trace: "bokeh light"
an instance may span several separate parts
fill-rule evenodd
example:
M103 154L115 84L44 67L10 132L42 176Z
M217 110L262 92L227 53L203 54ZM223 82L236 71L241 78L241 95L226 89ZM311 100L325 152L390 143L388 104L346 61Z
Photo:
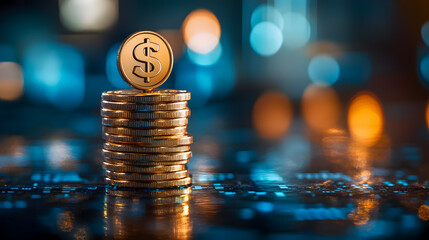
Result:
M356 94L351 103L348 112L348 125L351 136L355 141L363 145L367 146L371 146L375 144L380 140L383 130L384 124L384 120L383 116L382 107L379 101L375 95L369 92L364 91Z
M320 55L313 58L310 62L308 68L308 73L310 78L314 83L326 85L333 85L338 79L340 75L340 67L336 59L328 55Z
M11 62L0 62L0 100L5 100L9 101L17 99L22 96L24 83L22 71L21 67L17 63Z
M275 24L279 29L283 29L284 23L284 22L283 18L279 10L274 7L270 5L268 5L262 4L255 8L251 16L251 28L255 27L258 23L266 21Z
M254 105L252 115L253 124L260 137L266 139L279 139L285 134L289 127L291 123L293 113L291 104L287 96L280 92L273 91L269 91L262 94L257 100Z
M222 54L222 47L220 43L215 47L215 49L214 50L210 52L205 54L201 54L193 51L189 48L187 49L187 53L191 61L196 64L202 66L210 66L216 63L220 58Z
M208 101L211 97L213 90L213 75L211 75L211 69L206 68L202 68L185 61L182 61L177 64L176 70L176 74L175 89L184 89L192 93L192 97L189 103L190 106L199 107L204 106Z
M273 23L264 21L258 24L252 28L250 35L250 43L254 51L258 54L264 56L269 56L273 55L278 52L282 44L283 40L283 36L280 29Z
M314 130L319 132L323 132L328 130L328 129L336 127L338 123L340 115L340 102L339 98L336 93L333 89L327 86L315 85L310 85L305 89L302 99L302 113L305 120L309 127Z
M284 15L284 44L287 48L294 49L302 47L309 41L311 34L311 28L309 23L306 17L298 13L291 12Z
M119 13L118 6L118 0L60 0L59 3L60 15L60 19L64 26L70 30L75 31L99 31L108 29L110 27L117 21Z
M120 89L127 88L131 88L131 86L127 84L126 83L122 78L120 75L117 65L117 56L121 43L115 43L109 50L107 54L106 61L106 75L111 84L115 87Z
M205 54L210 52L216 47L219 42L221 34L221 27L219 22L217 18L211 11L204 9L197 9L190 13L186 18L183 23L182 28L183 34L183 38L187 46L193 51L201 54Z
M23 63L26 95L36 103L44 103L48 102L60 109L70 109L75 108L80 105L83 100L85 87L85 83L84 64L83 57L77 49L67 45L56 43L39 43L31 46L24 52Z
M429 206L424 204L422 205L418 208L418 216L421 220L425 221L429 221Z
M429 21L427 22L422 26L421 31L421 35L424 42L428 47L429 45Z
M426 86L429 85L429 55L427 55L423 57L420 62L420 71L422 76L425 81L426 82L424 82Z

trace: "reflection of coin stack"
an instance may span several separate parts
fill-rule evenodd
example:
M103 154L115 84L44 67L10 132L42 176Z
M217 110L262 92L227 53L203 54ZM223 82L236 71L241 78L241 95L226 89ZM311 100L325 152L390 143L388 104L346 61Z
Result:
M107 189L104 204L104 227L106 239L191 239L192 223L190 216L189 202L191 190L190 187L175 189L164 189L156 191L151 191L141 192L137 190L129 191L124 191L111 189Z
M106 141L103 152L104 158L103 166L106 172L106 180L108 184L120 187L167 188L188 185L192 182L186 165L191 157L190 144L192 144L192 137L187 132L187 117L191 114L186 102L190 99L190 92L175 90L158 90L147 92L135 89L129 90L108 91L102 94L102 107L101 114L103 118L103 136Z

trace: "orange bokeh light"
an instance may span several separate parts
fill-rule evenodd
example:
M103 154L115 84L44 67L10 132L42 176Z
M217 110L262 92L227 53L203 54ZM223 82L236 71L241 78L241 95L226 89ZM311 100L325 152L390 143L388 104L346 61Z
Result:
M304 92L302 102L302 108L303 116L307 124L313 129L319 132L322 132L334 127L337 125L340 115L340 102L338 97L335 91L331 88L327 86L313 85L309 85Z
M0 62L0 100L12 101L17 99L21 96L23 92L23 88L24 84L22 70L20 66L16 63L12 62Z
M197 9L190 13L186 18L183 23L182 28L183 34L183 38L187 46L193 51L202 54L206 54L212 51L217 45L219 41L221 34L221 29L220 24L217 18L211 11L204 9Z
M382 107L377 97L373 94L369 92L359 92L353 99L349 108L348 113L348 125L351 136L356 142L365 146L371 146L377 143L380 139L383 131L384 121Z
M289 127L292 119L292 107L290 102L288 98L282 93L274 91L269 91L262 94L257 100L254 105L252 117L254 126L256 130L261 137L265 139L277 139L281 137L285 134Z

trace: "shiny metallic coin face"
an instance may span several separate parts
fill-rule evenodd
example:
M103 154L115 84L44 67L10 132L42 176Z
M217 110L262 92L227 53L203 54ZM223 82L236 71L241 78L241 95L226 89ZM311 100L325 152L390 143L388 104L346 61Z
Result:
M117 62L119 71L125 81L130 85L135 88L149 91L163 84L170 75L173 65L173 55L172 50L168 42L160 35L154 32L146 31L142 31L133 34L126 39L122 44L118 53Z

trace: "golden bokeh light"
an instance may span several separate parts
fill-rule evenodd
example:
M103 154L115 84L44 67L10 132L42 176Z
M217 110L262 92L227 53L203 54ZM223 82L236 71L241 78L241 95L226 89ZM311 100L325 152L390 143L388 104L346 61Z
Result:
M352 220L355 225L364 225L368 223L368 222L378 209L378 201L374 195L370 195L362 199L358 199L356 209L351 213L350 213L348 217Z
M183 34L183 38L187 46L193 51L202 54L206 54L214 50L218 43L221 35L221 27L219 22L217 18L211 11L204 9L197 9L190 13L186 18L183 23L182 28Z
M429 221L429 206L425 205L421 205L418 209L418 216L421 220L425 221Z
M338 123L340 115L340 102L338 97L335 91L331 88L327 86L313 85L309 85L304 92L302 100L302 110L303 116L306 122L310 128L319 132L323 132L335 127Z
M15 100L22 96L24 83L23 78L22 69L17 63L11 62L0 62L0 100L4 100L9 101Z
M360 144L367 146L371 146L376 144L380 139L382 135L384 123L382 108L380 102L375 95L369 92L359 92L353 99L349 108L348 113L348 125L349 129L352 139Z
M256 130L261 137L265 139L277 139L281 137L285 134L289 127L291 122L293 113L291 104L288 98L282 93L274 91L270 91L264 93L259 97L255 103L253 110L252 116L253 124Z

